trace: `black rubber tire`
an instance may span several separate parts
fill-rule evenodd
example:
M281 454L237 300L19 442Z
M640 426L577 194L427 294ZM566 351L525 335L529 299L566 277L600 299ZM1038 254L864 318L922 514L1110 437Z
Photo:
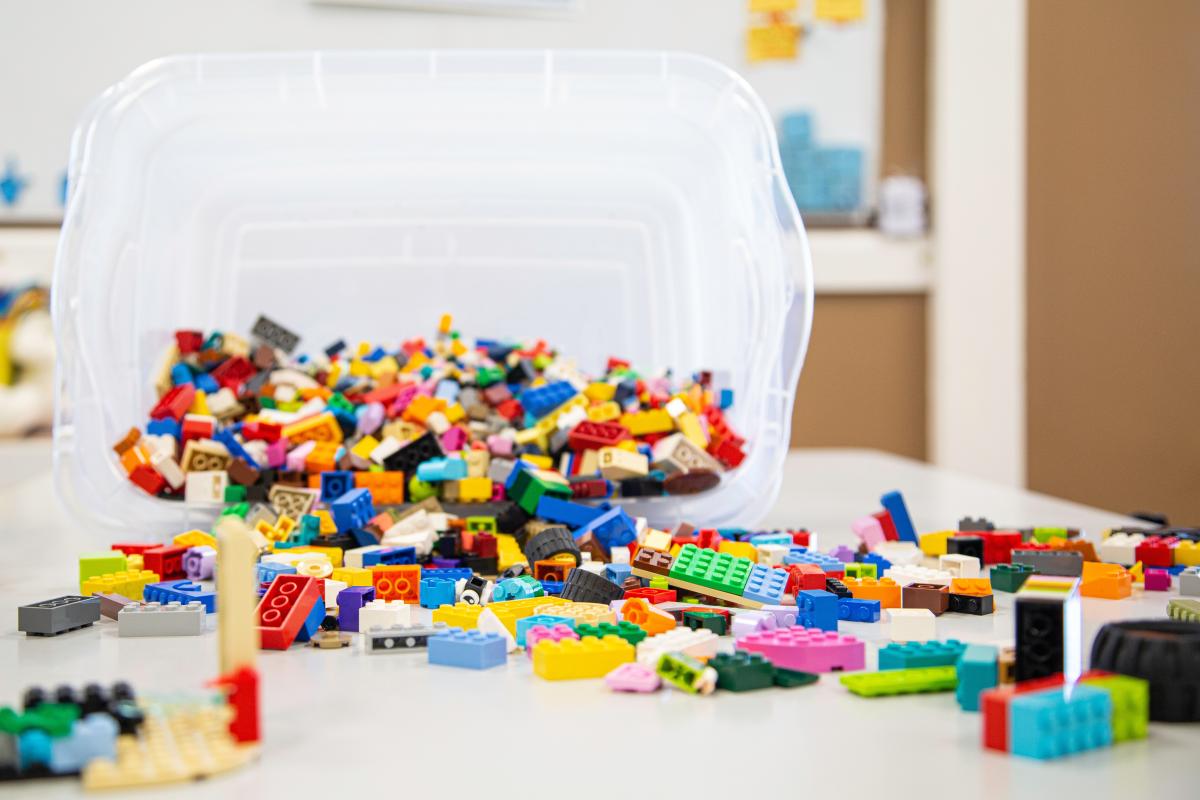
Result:
M569 553L574 557L577 566L582 560L581 552L569 530L562 526L552 526L528 538L524 548L524 553L531 568L538 561L548 559L558 554Z
M1090 661L1092 668L1144 679L1149 683L1150 693L1149 719L1156 722L1200 722L1200 623L1153 619L1104 624L1094 639Z
M599 575L580 569L574 569L568 575L561 594L562 599L574 602L601 603L606 605L615 600L621 599L624 595L624 588Z

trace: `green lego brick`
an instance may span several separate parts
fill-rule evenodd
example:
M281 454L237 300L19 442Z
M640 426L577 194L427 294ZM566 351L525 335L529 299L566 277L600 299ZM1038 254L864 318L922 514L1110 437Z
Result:
M71 732L72 726L80 714L80 706L71 704L44 703L22 713L8 707L0 708L0 733L18 735L24 731L36 728L43 730L53 738L67 737Z
M721 689L737 692L756 690L773 686L775 678L775 668L767 659L759 654L736 650L733 654L721 653L710 659L709 665L717 671L717 686Z
M1114 743L1129 740L1146 738L1149 716L1149 686L1146 680L1123 675L1113 675L1105 677L1085 679L1084 684L1109 691L1112 703L1112 730Z
M877 564L873 563L867 563L851 562L845 564L844 571L844 577L849 578L859 578L866 577L877 578Z
M1013 564L999 564L992 566L990 574L991 585L994 591L1001 591L1015 593L1035 571L1033 567L1027 564L1015 563Z
M956 667L952 666L939 666L868 673L859 673L842 676L839 681L853 693L865 697L878 697L902 694L953 691L957 685Z
M1068 538L1068 529L1059 527L1040 527L1032 529L1032 538L1040 543L1046 543L1052 538L1060 538L1064 539Z
M597 624L581 623L576 625L575 630L580 638L591 636L602 638L609 635L615 635L635 646L647 637L646 631L639 626L623 619L617 624L606 622L601 622Z
M670 588L666 578L662 576L657 576L650 579L649 588L659 589L663 589L665 590Z
M1168 616L1174 619L1191 622L1200 622L1200 599L1178 598L1174 598L1169 601L1167 610Z
M816 683L819 679L819 674L785 669L780 668L776 668L774 679L775 685L785 688L790 688L806 686Z
M725 635L727 631L727 624L726 619L723 615L710 612L698 611L686 611L683 615L683 624L692 629L707 629L719 636Z
M508 499L514 502L530 515L535 515L538 503L543 496L550 496L569 500L572 496L572 491L569 486L555 482L542 479L531 470L526 469L519 472L507 494Z
M249 511L249 503L243 501L226 507L221 513L220 516L231 515L235 515L244 519Z
M670 652L661 654L656 666L656 674L665 681L686 692L694 694L710 694L716 687L718 678L715 670L697 659L682 653Z
M224 503L240 503L245 501L247 493L246 487L235 484L226 486L224 497Z
M754 563L749 559L698 547L692 544L685 544L673 562L669 575L671 579L680 580L700 586L740 596L744 590Z

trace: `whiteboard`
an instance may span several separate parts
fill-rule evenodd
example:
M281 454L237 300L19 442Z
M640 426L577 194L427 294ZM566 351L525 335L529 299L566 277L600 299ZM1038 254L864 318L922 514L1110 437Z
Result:
M28 183L14 207L0 203L0 223L53 222L61 218L61 197L71 131L88 101L139 65L160 56L190 52L379 48L578 48L683 50L710 56L741 72L760 93L773 115L806 108L814 114L817 143L863 148L866 205L874 205L881 125L884 0L867 0L865 21L845 26L819 23L802 40L799 61L748 64L743 50L748 14L745 0L581 0L570 13L557 15L444 13L306 2L302 0L125 0L121 2L0 0L0 25L5 43L0 50L0 191L7 171Z

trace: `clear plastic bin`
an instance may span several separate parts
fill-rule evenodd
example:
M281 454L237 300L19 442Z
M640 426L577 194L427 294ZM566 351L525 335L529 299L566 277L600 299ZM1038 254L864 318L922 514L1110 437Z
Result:
M774 504L788 443L794 390L808 340L812 307L811 267L804 231L782 173L771 118L745 80L716 62L692 55L660 52L397 51L183 56L153 61L107 91L91 105L74 136L69 171L70 194L55 274L53 301L59 354L54 446L59 495L98 539L168 534L209 523L213 514L148 496L128 481L110 447L133 425L143 426L155 398L151 383L174 330L184 327L245 332L261 312L303 334L301 349L318 349L338 337L386 342L432 332L446 311L467 337L543 337L595 373L609 354L627 357L640 368L725 369L736 397L730 420L748 441L748 458L704 495L625 501L630 511L663 523L682 518L708 525L752 524Z

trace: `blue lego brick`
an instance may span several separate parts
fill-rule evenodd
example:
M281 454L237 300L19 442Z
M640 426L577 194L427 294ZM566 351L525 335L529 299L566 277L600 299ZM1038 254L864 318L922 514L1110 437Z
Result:
M575 389L568 381L556 381L541 387L527 389L520 394L519 400L523 409L535 418L539 418L544 416L573 397L577 394Z
M532 466L527 462L517 459L513 464L508 476L505 480L505 487L506 493L511 493L517 479L521 472L532 469Z
M147 435L170 435L177 440L181 437L181 423L173 418L167 418L158 420L151 420L147 423L146 430Z
M67 737L52 739L48 763L51 772L55 774L75 773L80 771L91 759L104 758L115 760L115 745L118 732L118 724L111 715L100 713L94 713L73 722L70 733Z
M247 464L257 468L258 464L250 452L246 450L230 429L223 429L215 432L213 439L224 445L230 453L232 457L243 460Z
M844 563L834 557L799 546L794 546L784 558L784 565L792 564L809 563L816 565L826 572L844 572Z
M466 478L468 474L467 463L460 457L442 457L428 460L418 465L416 474L418 479L427 482L441 482Z
M504 665L507 659L507 642L497 633L487 633L477 630L463 630L455 626L429 638L427 647L428 663L469 669L482 670Z
M444 605L452 605L457 601L455 581L438 578L423 577L420 582L419 602L421 607L429 609L436 609Z
M636 539L636 524L620 506L608 510L573 531L573 536L577 539L591 531L599 543L607 549L628 544Z
M764 564L755 564L751 569L742 594L746 599L761 602L766 605L781 605L789 574L782 570L775 569Z
M876 564L876 574L881 576L885 574L886 570L890 568L892 564L889 560L873 552L864 554L860 553L856 554L855 559L861 563Z
M909 642L905 643L890 643L878 651L878 667L879 671L942 666L954 666L967 646L960 641L951 639L946 641Z
M45 731L39 728L22 731L17 738L17 748L20 772L29 772L39 766L44 766L49 770L49 763L52 756L52 741L50 735Z
M364 568L377 565L403 565L416 563L416 549L412 546L406 547L387 547L379 550L362 553L362 564Z
M438 568L424 568L421 576L454 581L463 580L469 580L475 574L471 569L462 567L442 567Z
M372 497L368 488L357 488L349 491L330 504L330 511L337 529L341 531L364 527L375 515Z
M172 384L176 386L193 383L193 374L192 369L186 364L181 362L175 364L171 369L170 373Z
M258 562L256 569L256 579L259 584L270 583L279 575L284 574L297 574L297 569L293 565L271 562Z
M195 377L194 384L197 390L202 391L209 395L219 391L220 387L216 380L209 373L201 373Z
M716 528L718 533L723 539L740 541L745 539L751 533L747 529L735 527Z
M1051 690L1014 695L1009 704L1009 731L1010 753L1038 759L1051 759L1093 749L1110 746L1112 742L1112 706L1109 691L1085 684L1075 684L1068 700L1065 687L1057 687Z
M215 590L205 589L201 584L187 580L172 581L149 584L144 588L143 599L147 602L158 602L164 605L173 601L177 601L185 605L193 601L202 603L207 613L215 613L217 600Z
M493 588L492 602L498 602L543 596L544 592L539 581L533 580L526 580L522 578L506 578L497 582Z
M631 566L627 563L606 564L605 571L605 576L609 581L618 585L622 585L626 579L631 575Z
M359 631L359 613L362 607L375 599L375 589L371 586L352 586L340 591L336 598L338 610L339 631Z
M565 585L564 582L543 580L542 585L545 595L550 596L557 596L561 595Z
M797 624L804 627L817 628L826 631L838 631L839 608L838 599L835 594L822 590L802 590L796 594L797 612Z
M776 544L791 548L793 541L791 535L785 532L775 532L771 533L763 533L751 535L747 541L755 545Z
M961 709L965 711L978 711L980 707L980 693L998 685L998 648L990 645L976 644L968 644L959 658L957 664L957 678L956 697Z
M918 544L918 539L902 494L898 491L891 491L881 496L881 504L890 515L897 532L899 540Z
M881 613L881 604L879 600L870 600L854 598L839 598L838 603L839 619L847 621L868 623L879 622Z
M354 474L350 471L327 471L320 474L320 501L329 504L341 497L355 487Z
M585 525L605 513L606 509L574 502L549 495L542 495L537 504L535 516L547 520L560 523L572 528L577 528Z
M325 603L323 598L318 598L313 608L300 629L295 640L298 642L308 642L318 631L322 622L327 614Z
M575 618L544 614L538 614L516 620L516 641L518 645L524 647L526 634L533 627L537 625L543 625L547 627L551 627L556 624L564 624L574 630L576 622Z

